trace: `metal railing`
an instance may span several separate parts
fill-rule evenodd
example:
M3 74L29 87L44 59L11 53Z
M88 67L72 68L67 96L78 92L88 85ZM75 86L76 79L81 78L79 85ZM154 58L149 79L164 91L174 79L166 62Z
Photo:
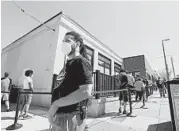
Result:
M20 104L20 95L23 94L36 94L45 95L49 95L50 94L51 95L53 93L49 92L34 92L28 93L30 92L20 91L23 89L17 88L18 90L17 101L16 106L16 110L15 114L14 123L5 129L8 130L15 130L20 128L24 125L17 123L18 119L19 108ZM10 92L5 91L1 91L1 93L9 93L10 95Z
M114 90L119 89L116 84L117 79L115 78L117 77L107 75L102 73L101 74L99 70L96 70L96 72L93 72L93 90L94 92L103 91L107 91L102 93L97 93L95 94L95 98L97 99L101 96L116 96L116 92L114 92Z

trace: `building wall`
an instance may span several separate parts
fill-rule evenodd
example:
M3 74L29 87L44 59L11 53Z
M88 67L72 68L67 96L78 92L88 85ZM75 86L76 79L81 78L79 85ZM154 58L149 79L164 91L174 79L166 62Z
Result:
M134 73L135 72L139 71L140 72L140 76L143 77L148 78L146 79L154 80L155 76L154 74L155 74L151 67L146 59L144 55L139 55L141 56L136 56L125 58L124 59L124 68L127 70L135 76Z
M2 64L4 69L3 70L4 73L6 71L10 73L10 77L12 78L13 82L13 84L18 85L18 80L23 74L24 69L31 68L34 72L33 82L34 84L34 92L50 92L51 90L52 83L52 79L54 64L55 52L54 54L57 45L58 31L58 24L56 24L56 20L60 18L56 18L48 23L49 25L53 25L51 26L57 30L54 32L43 26L33 31L29 34L16 41L8 47L4 49L2 53L2 57L4 57L4 60ZM48 106L50 105L51 95L33 95L32 103L37 105Z
M142 77L146 77L145 64L144 55L139 55L141 56L137 56L125 58L123 59L124 67L128 72L132 73L136 72L140 72L140 76Z
M147 70L148 73L150 74L154 74L154 72L146 58L145 59L145 66Z

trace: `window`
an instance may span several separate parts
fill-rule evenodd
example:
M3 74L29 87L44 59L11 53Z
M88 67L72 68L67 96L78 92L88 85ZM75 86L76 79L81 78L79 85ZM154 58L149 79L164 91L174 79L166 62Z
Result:
M114 75L118 75L120 73L121 65L117 64L118 63L114 63Z
M109 75L111 75L111 60L104 56L100 54L98 56L98 68L102 74L103 73Z
M85 45L86 47L87 55L91 63L92 68L93 70L93 63L94 53L93 49L92 49L89 47Z

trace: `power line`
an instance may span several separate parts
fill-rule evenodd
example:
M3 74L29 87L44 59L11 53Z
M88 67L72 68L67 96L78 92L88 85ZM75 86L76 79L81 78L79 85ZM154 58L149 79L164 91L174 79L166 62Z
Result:
M29 16L33 19L46 27L51 30L55 32L55 29L52 28L43 23L33 16L28 13L23 9L13 0L12 1L17 7L18 8L24 13Z

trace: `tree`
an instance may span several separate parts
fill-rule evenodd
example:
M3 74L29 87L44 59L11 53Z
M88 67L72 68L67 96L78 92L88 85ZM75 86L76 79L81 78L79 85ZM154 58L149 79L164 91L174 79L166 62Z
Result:
M166 80L167 80L166 70L164 69L162 69L158 71L158 75L161 79ZM169 69L169 80L171 77L172 72L171 69Z

